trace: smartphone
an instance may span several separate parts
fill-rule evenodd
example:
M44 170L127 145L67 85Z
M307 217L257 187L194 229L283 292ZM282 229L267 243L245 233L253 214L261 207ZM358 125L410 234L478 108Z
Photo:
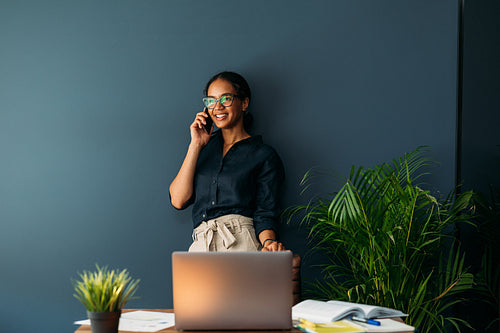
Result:
M209 135L213 125L213 121L208 112L207 106L206 108L205 106L204 111L208 116L209 117L205 118L206 122L205 126L204 124L203 126L206 132L207 132Z

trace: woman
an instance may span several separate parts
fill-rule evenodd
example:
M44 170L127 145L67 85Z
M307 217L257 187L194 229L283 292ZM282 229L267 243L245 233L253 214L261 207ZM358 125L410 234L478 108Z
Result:
M171 204L177 209L184 209L194 203L192 212L194 228L192 244L188 251L250 251L254 250L271 251L285 251L283 244L277 241L276 224L279 215L278 196L284 174L282 162L274 149L264 144L260 136L251 136L246 126L251 118L247 111L251 97L250 87L242 76L233 72L221 72L210 79L204 90L205 98L203 99L207 112L199 112L190 126L191 141L185 158L177 175L170 185ZM214 131L212 126L205 130L204 125L210 124L210 118L220 130Z

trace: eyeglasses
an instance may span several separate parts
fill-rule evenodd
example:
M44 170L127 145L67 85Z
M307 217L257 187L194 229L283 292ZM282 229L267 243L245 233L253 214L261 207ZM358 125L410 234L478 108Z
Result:
M204 105L208 108L213 110L216 106L219 101L221 105L225 107L230 107L233 103L234 99L239 96L232 94L225 94L219 98L207 97L203 98Z

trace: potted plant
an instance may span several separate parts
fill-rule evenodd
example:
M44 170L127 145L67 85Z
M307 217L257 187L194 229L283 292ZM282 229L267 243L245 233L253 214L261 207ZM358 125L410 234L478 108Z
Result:
M465 320L455 317L451 311L473 284L473 277L464 264L464 253L454 240L454 226L460 223L470 223L471 192L466 192L457 197L453 193L443 200L436 197L421 184L424 169L432 162L424 156L424 149L420 148L400 158L368 169L353 166L349 176L340 181L340 189L330 194L313 197L308 204L289 208L287 212L288 222L297 221L308 230L311 253L322 255L320 265L322 277L312 282L309 292L313 298L342 300L394 308L409 314L407 321L422 332L446 332L448 325L458 329L462 325L468 326ZM320 184L325 184L324 174L310 171L304 176L303 185L313 186L312 180L321 175Z
M91 322L91 329L93 333L110 333L118 332L118 327L122 309L127 302L132 299L138 287L139 280L132 280L126 269L121 271L115 270L109 270L107 266L103 267L96 266L96 271L92 272L88 271L79 274L81 280L73 281L73 284L75 292L74 297L81 301L87 310L87 315Z

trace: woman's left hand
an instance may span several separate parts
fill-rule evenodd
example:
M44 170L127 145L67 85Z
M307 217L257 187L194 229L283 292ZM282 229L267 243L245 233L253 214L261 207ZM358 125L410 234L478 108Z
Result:
M261 251L286 251L285 247L284 246L281 242L273 241L275 242L266 242L266 246L261 249Z

